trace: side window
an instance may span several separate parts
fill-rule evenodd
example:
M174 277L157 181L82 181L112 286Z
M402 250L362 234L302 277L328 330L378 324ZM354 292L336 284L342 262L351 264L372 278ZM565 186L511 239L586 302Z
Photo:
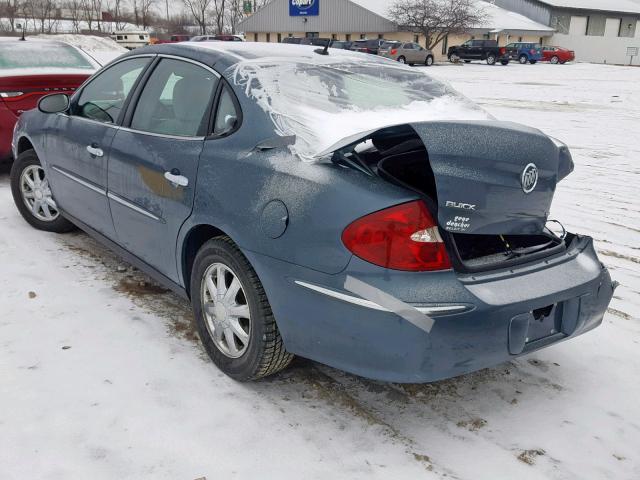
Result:
M198 136L201 132L205 115L218 82L217 76L205 68L183 61L171 59L162 59L154 70L146 84L139 98L131 123L132 129L153 133L180 136Z
M81 93L74 111L74 115L105 123L115 123L120 115L126 99L142 71L149 62L149 57L126 60L118 63L101 73L84 88Z
M236 126L239 120L239 113L236 108L231 92L230 93L226 86L222 91L218 104L213 133L217 135L223 135L233 130Z

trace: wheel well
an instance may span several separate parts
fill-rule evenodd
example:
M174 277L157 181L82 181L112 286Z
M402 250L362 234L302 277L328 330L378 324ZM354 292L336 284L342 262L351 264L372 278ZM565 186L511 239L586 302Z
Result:
M30 149L33 149L33 145L31 143L26 137L21 137L18 143L17 149L17 153L18 155Z
M194 261L198 252L204 243L213 238L227 235L224 231L210 225L198 225L191 230L187 235L183 244L182 251L182 267L183 279L187 293L190 295L190 279Z

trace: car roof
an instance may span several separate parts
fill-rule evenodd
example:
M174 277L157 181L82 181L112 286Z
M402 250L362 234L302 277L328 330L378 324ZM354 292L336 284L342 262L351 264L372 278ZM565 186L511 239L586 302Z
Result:
M345 50L335 49L328 55L320 55L315 51L319 49L319 45L303 45L287 43L241 42L185 42L174 44L163 44L148 46L131 51L126 56L154 53L160 54L183 55L191 58L195 56L210 65L214 63L219 64L223 68L247 61L263 60L294 63L299 62L325 64L342 62L346 60L361 61L364 54ZM386 58L381 60L387 62Z

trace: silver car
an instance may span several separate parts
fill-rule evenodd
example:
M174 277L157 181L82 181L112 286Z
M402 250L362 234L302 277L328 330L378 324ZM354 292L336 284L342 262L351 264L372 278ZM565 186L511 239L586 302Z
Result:
M419 64L430 66L434 63L434 57L432 51L425 48L416 43L410 42L406 43L398 42L386 42L380 46L379 55L395 60L401 63L405 63L410 65Z

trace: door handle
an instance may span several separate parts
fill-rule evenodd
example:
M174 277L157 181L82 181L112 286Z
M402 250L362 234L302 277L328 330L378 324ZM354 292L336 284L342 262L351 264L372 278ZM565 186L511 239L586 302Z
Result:
M86 147L87 152L91 155L95 157L102 157L104 154L103 150L99 148L97 144L91 144Z
M177 169L173 169L164 173L165 179L169 181L175 187L187 187L189 183L188 178L180 174L180 171Z

